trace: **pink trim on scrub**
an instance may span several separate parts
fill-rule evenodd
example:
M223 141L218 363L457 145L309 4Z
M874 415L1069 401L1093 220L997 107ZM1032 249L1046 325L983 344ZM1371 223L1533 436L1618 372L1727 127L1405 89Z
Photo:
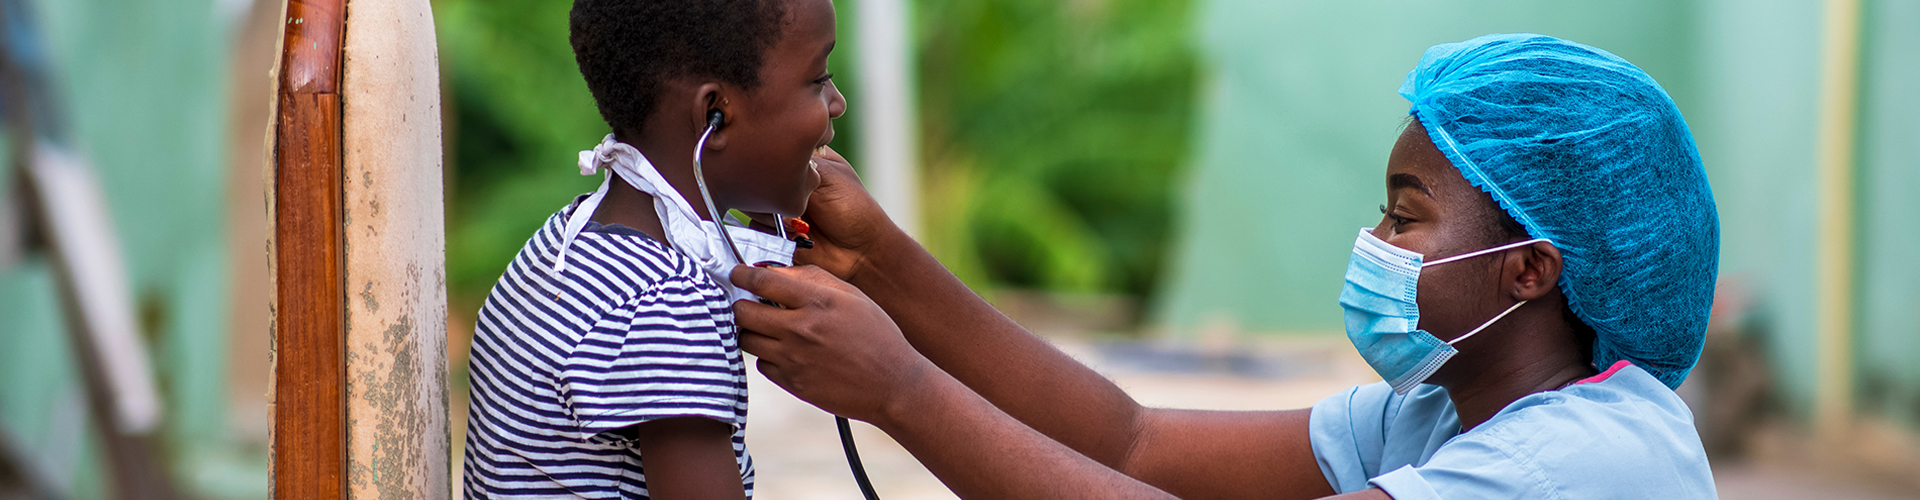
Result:
M1581 384L1603 382L1622 369L1632 364L1626 360L1619 360L1609 368L1603 372L1591 377L1577 381L1568 385L1577 385Z

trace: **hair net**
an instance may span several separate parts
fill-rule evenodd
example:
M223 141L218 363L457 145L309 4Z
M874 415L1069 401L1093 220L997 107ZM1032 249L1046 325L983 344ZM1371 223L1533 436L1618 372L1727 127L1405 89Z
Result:
M1489 193L1533 237L1551 239L1565 261L1559 284L1574 314L1597 332L1591 358L1599 368L1627 359L1674 388L1684 380L1701 353L1715 282L1719 240L1717 214L1705 173L1686 124L1669 96L1648 74L1621 58L1597 48L1536 34L1499 34L1430 47L1399 89L1435 144L1472 184Z

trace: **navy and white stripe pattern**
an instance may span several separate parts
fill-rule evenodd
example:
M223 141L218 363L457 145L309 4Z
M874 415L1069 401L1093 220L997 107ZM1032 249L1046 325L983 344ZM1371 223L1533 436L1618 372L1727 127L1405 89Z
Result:
M733 425L732 445L749 498L753 491L753 466L744 444L747 396L745 367L726 294L695 262L640 232L624 227L591 225L574 239L563 274L550 273L569 206L548 219L510 264L479 313L470 355L471 401L464 470L465 492L469 498L555 497L608 498L648 498L638 447L615 431L650 420L678 417L707 417Z

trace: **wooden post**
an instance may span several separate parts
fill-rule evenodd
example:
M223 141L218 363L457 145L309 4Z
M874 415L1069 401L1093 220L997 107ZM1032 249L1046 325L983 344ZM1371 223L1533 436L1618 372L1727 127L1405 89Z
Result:
M1856 234L1854 153L1856 148L1862 7L1860 0L1828 0L1825 4L1820 95L1816 142L1817 229L1815 247L1816 390L1814 423L1817 437L1835 452L1846 439L1853 421L1854 393L1854 314Z
M278 498L340 498L348 496L444 499L450 495L446 401L446 309L438 61L428 0L290 0L285 14L272 146L269 217L274 223L271 263L275 269L272 493Z
M342 271L341 109L339 94L345 0L289 0L284 18L281 57L276 72L276 108L268 171L269 219L274 225L270 247L274 286L271 416L271 487L275 499L341 498L344 492L345 437L343 292Z
M347 449L349 497L441 499L449 497L449 434L445 383L447 306L445 288L441 117L436 43L428 0L350 0L344 49L343 114L344 174L344 281L348 295L346 310Z
M912 75L914 69L909 31L912 17L906 0L861 0L856 3L856 30L860 65L857 71L862 100L859 107L861 148L859 160L866 182L878 202L895 223L910 235L921 236L919 158Z

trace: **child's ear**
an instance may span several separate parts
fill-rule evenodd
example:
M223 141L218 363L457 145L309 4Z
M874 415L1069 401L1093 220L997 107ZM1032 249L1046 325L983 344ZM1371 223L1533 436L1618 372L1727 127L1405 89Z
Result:
M727 129L734 121L734 111L739 108L732 107L732 101L726 96L729 92L718 83L709 82L698 86L693 96L695 101L690 109L695 115L691 120L698 128L696 133L704 132L710 121L712 113L716 111L721 112L721 122L706 140L705 149L716 151L722 150L726 147L728 134Z

